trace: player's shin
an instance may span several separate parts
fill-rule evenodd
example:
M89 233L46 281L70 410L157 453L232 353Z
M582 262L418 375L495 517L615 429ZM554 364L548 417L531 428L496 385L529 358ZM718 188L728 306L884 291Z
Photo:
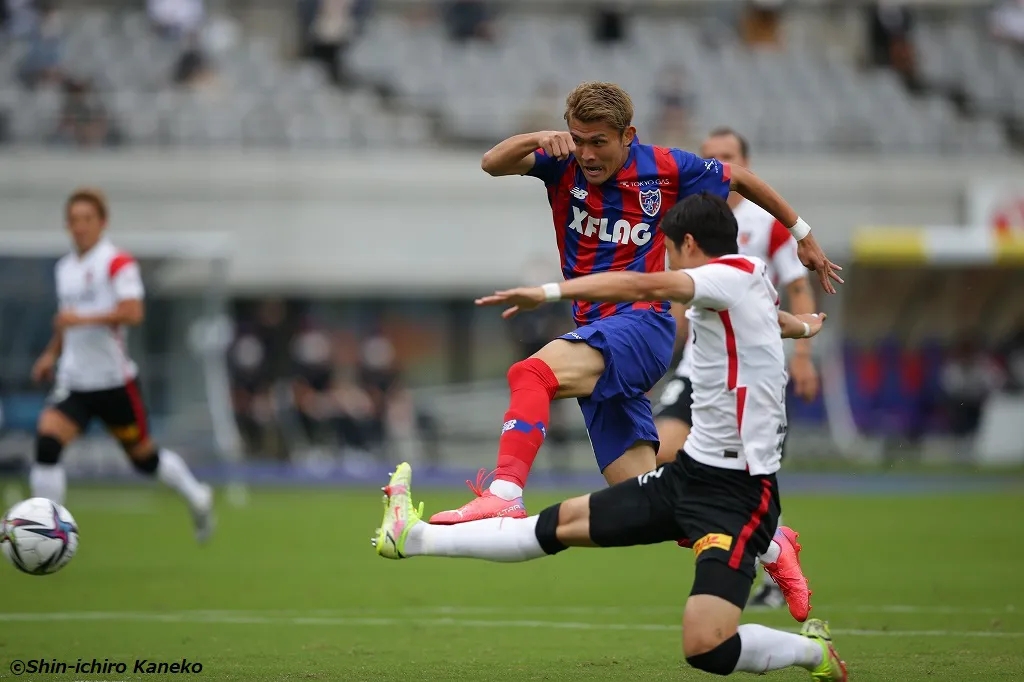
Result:
M558 382L552 369L540 359L532 358L513 364L507 375L510 389L510 402L499 441L498 462L490 492L506 500L516 499L522 495L530 470L545 437L550 416L550 405L558 389Z
M410 528L403 550L404 556L438 556L482 559L497 562L519 562L531 560L556 553L566 548L555 536L558 520L558 505L545 510L539 515L521 519L509 518L492 518L455 525L434 525L419 523Z
M50 436L38 436L36 442L36 460L32 465L29 476L29 482L32 496L45 498L63 505L66 493L66 475L62 466L59 462L63 446L58 440Z
M180 493L194 509L201 509L210 505L210 490L196 479L182 458L173 451L163 448L153 457L157 458L155 471L160 481Z
M758 674L794 666L812 670L822 664L823 650L817 642L809 638L755 624L745 624L738 627L738 635L740 639L740 654L733 672L746 672Z

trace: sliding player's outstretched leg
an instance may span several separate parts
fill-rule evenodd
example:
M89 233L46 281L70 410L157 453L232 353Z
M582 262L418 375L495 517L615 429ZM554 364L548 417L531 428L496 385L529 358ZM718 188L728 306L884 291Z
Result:
M532 560L560 552L569 547L603 547L653 544L678 537L679 528L674 519L671 500L674 482L670 464L657 474L633 479L595 493L564 501L527 518L492 518L451 525L430 524L422 521L422 505L418 510L413 504L411 491L412 477L411 467L404 463L396 469L385 489L385 508L383 520L373 540L378 554L389 559L403 559L415 556L434 556L474 558L497 562L516 562Z

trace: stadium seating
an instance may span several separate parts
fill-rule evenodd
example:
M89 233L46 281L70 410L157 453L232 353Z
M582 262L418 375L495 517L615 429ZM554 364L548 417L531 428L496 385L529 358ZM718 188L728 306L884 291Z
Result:
M756 148L768 151L802 151L852 148L897 153L916 151L968 151L997 152L1005 148L1004 134L994 120L959 121L950 103L940 96L913 100L892 73L859 73L848 62L797 47L781 53L751 52L734 41L712 47L704 43L696 27L682 19L639 18L624 45L610 48L592 43L583 23L571 17L506 17L496 43L459 45L448 42L439 27L412 25L395 15L375 17L353 55L353 66L364 75L388 80L415 106L441 111L450 134L494 140L517 130L517 120L525 104L543 84L552 83L564 92L582 80L598 78L622 82L634 96L640 129L651 127L656 111L656 89L665 69L683 66L696 100L696 127L700 130L727 122L747 132Z
M798 46L779 53L754 53L731 38L708 44L697 26L683 18L638 17L623 44L611 47L595 45L579 17L504 16L493 44L449 42L440 24L414 24L397 14L380 11L349 54L349 65L363 82L386 84L399 93L403 114L384 104L375 89L363 88L343 94L331 86L320 66L286 61L264 42L251 37L216 59L217 85L195 92L172 88L168 83L177 48L154 38L142 13L86 10L67 22L63 61L81 75L93 77L129 144L330 148L366 145L425 146L432 140L431 115L440 114L447 138L488 142L520 130L523 110L542 86L552 84L564 92L583 79L597 78L622 82L635 97L639 127L650 135L657 113L657 91L666 70L682 66L695 101L692 124L697 131L727 122L747 132L756 148L772 153L855 149L888 153L927 152L999 152L1006 148L1005 133L993 117L1024 113L1024 60L1007 47L991 45L980 28L968 23L922 24L916 38L924 77L932 85L960 86L974 101L980 118L963 121L943 95L913 99L890 72L859 73L849 61ZM10 134L17 143L39 143L53 133L63 95L52 88L28 92L18 88L14 76L24 46L0 43L0 112L8 110Z

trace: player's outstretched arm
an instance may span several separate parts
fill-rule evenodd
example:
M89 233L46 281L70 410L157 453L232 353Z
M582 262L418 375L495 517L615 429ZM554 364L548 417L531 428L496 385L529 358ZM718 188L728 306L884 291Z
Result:
M778 319L782 338L792 339L809 338L814 336L820 331L827 316L825 313L795 315L779 310Z
M62 311L57 314L54 321L55 329L60 332L69 327L80 326L118 326L123 325L136 326L142 323L144 319L144 305L142 299L127 299L119 302L117 306L112 312L93 315L81 315L69 310Z
M810 227L799 216L790 204L768 184L748 169L733 165L731 169L731 189L766 210L786 227L798 242L798 254L802 263L808 268L817 272L823 288L827 293L837 293L832 282L843 283L843 279L837 273L843 269L829 260L810 232Z
M513 136L501 142L484 154L480 167L491 176L523 175L532 170L536 162L534 151L541 148L548 156L560 161L566 159L576 149L571 136L567 131L541 131Z
M654 273L610 272L584 276L559 284L547 284L541 287L526 287L503 291L476 300L476 304L484 306L509 305L502 315L506 319L524 311L532 310L545 303L561 300L600 302L631 302L669 300L685 304L690 302L694 295L694 280L689 274L679 271Z

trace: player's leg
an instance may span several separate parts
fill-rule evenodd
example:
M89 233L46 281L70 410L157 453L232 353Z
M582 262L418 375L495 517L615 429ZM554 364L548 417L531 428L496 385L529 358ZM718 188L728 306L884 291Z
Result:
M34 461L30 469L29 481L32 497L44 497L60 504L65 504L66 488L66 475L60 460L63 449L77 438L88 424L91 416L87 401L82 394L69 392L58 389L47 406L43 410L38 418Z
M683 647L685 656L690 665L703 671L724 676L737 672L761 673L793 666L809 669L816 680L846 680L845 668L832 647L826 624L816 620L808 621L801 636L757 625L740 625L741 614L753 581L755 556L767 552L780 511L775 477L751 476L743 471L723 470L701 464L687 457L680 457L679 468L686 474L679 509L681 526L688 535L700 538L693 544L697 563L693 586L683 616Z
M517 562L530 560L557 553L569 547L603 547L651 544L673 539L679 532L673 513L671 488L674 474L667 467L590 495L578 497L547 508L538 515L522 518L490 518L454 525L434 525L421 522L422 504L418 511L413 505L411 495L412 470L407 463L398 467L385 488L385 512L381 527L373 541L378 553L386 558L399 559L415 556L435 556L475 558L498 562Z
M657 464L664 464L675 459L689 435L692 424L692 386L689 379L682 377L674 377L664 388L655 411L655 425L659 436L660 444L657 456Z
M601 352L583 343L573 343L557 338L532 357L512 365L507 375L510 392L510 402L499 439L498 458L493 481L487 491L482 489L483 479L479 480L474 492L479 495L460 509L441 512L430 518L431 523L459 523L471 520L501 516L525 517L525 506L521 498L530 470L547 434L550 417L551 402L555 399L589 395L605 368L605 362Z
M770 593L777 589L788 606L791 614L799 622L805 622L811 609L811 591L801 568L799 555L802 548L797 540L798 535L793 529L782 526L780 521L768 550L759 560L771 582L777 587L762 588L754 597L761 596L761 592ZM766 453L775 453L780 459L788 428L785 408L778 395L762 387L752 386L745 391L741 436L745 447Z
M213 531L213 492L211 487L198 481L180 455L169 449L159 447L152 439L148 431L148 417L137 382L132 381L122 388L105 391L103 401L97 407L97 415L103 420L111 434L117 439L139 473L145 476L158 478L161 482L178 492L186 501L192 514L197 539L203 543Z

